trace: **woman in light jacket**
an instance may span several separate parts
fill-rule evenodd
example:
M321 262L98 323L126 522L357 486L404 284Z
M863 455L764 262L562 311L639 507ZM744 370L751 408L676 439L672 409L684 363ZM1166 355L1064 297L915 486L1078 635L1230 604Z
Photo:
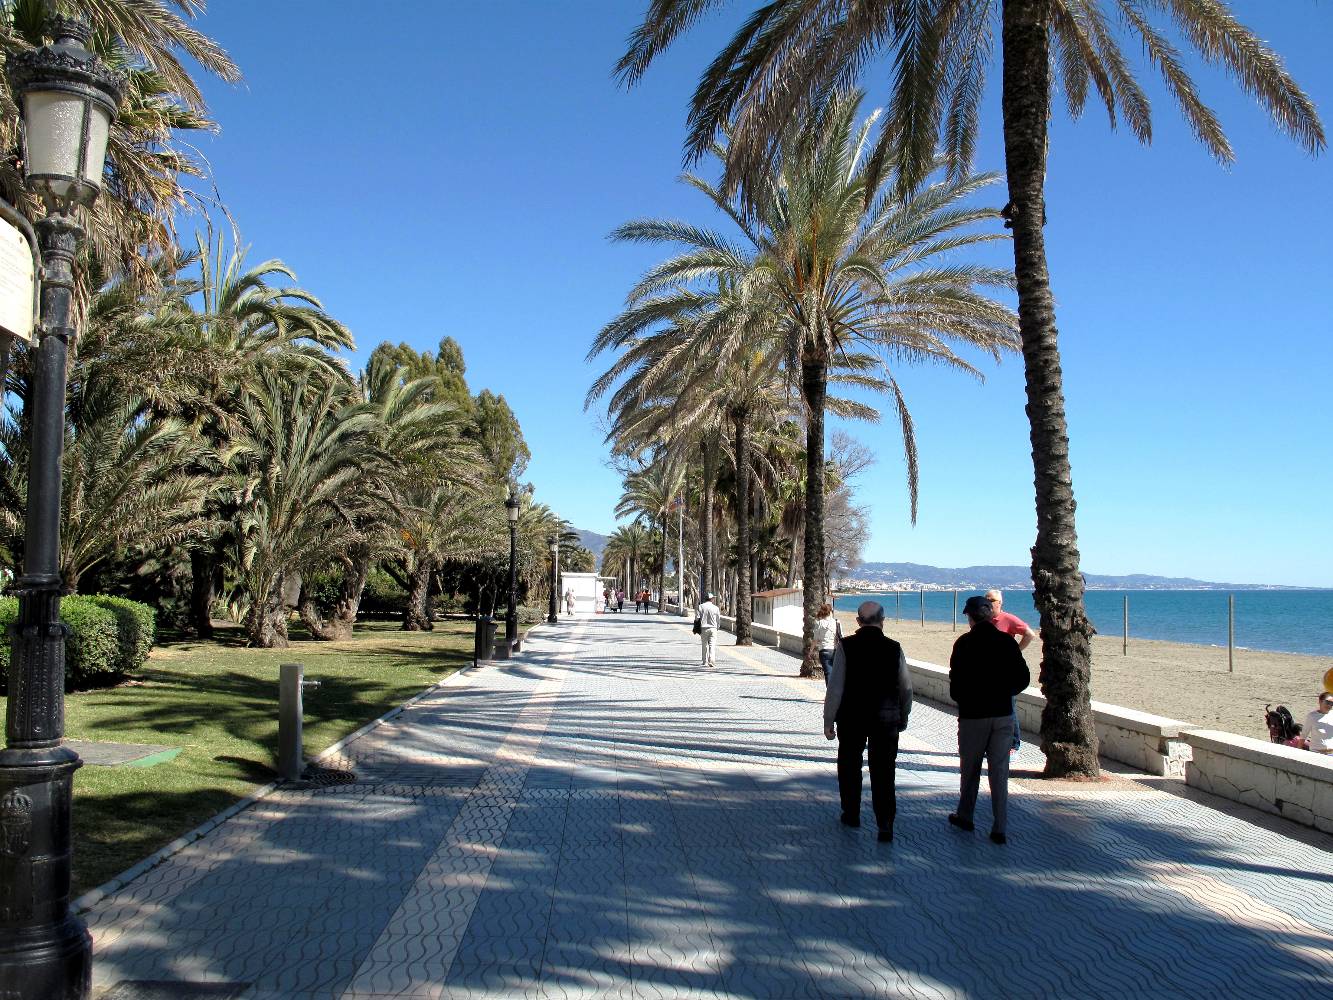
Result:
M828 672L832 664L836 644L840 634L838 623L831 604L826 602L820 607L814 629L814 637L818 650L820 662L827 684Z

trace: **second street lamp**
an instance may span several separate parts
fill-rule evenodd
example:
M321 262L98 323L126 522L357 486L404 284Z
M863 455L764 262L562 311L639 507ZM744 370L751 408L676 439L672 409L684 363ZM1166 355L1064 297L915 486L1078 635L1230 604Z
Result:
M19 596L18 620L12 628L5 748L0 754L0 996L14 1000L82 1000L90 994L92 941L84 925L70 910L72 780L81 760L64 742L65 625L60 621L60 529L67 353L76 333L72 309L74 260L82 233L77 208L91 204L100 190L110 129L125 83L86 48L91 30L81 22L55 17L47 28L54 42L34 51L9 54L7 70L23 116L25 182L45 203L48 215L36 224L42 258L39 341L30 352L32 371L27 404L31 433L22 576L13 585Z
M550 540L551 570L549 604L547 621L550 625L558 623L559 555L559 533L552 533Z
M517 525L519 510L519 501L516 487L511 485L509 495L506 501L506 511L510 541L508 600L505 624L504 657L509 657L518 648L518 641L516 552Z

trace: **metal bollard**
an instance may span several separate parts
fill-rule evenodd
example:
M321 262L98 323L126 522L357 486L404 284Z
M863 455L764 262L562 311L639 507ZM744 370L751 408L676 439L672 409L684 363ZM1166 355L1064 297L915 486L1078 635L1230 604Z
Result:
M303 680L303 665L299 663L285 663L280 665L279 715L279 749L278 766L279 776L282 780L295 782L300 780L304 770L303 747L303 693L306 688L317 689L321 683L317 681Z

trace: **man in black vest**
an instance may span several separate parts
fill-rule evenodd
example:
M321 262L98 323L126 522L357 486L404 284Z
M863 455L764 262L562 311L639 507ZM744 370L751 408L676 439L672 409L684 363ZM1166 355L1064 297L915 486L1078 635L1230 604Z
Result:
M883 633L884 610L876 601L865 601L857 610L858 631L844 638L836 648L827 680L824 717L826 739L839 739L837 766L842 813L840 822L850 827L859 827L862 786L862 759L868 743L872 800L881 842L892 842L896 806L895 773L900 732L906 729L912 704L912 688L902 647Z

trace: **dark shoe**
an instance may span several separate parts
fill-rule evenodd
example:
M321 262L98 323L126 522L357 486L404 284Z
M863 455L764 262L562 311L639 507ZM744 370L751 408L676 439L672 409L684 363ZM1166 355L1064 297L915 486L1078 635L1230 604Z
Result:
M952 825L968 832L972 832L975 828L973 822L969 820L964 820L955 814L948 814L948 822Z
M1005 834L993 830L989 835L989 839L994 843L998 845L1005 845L1007 842L1007 838Z
M840 822L847 827L856 828L860 827L860 818L847 813L842 813L840 817Z
M892 829L879 829L877 836L877 841L883 843L891 843L893 840L893 833Z

